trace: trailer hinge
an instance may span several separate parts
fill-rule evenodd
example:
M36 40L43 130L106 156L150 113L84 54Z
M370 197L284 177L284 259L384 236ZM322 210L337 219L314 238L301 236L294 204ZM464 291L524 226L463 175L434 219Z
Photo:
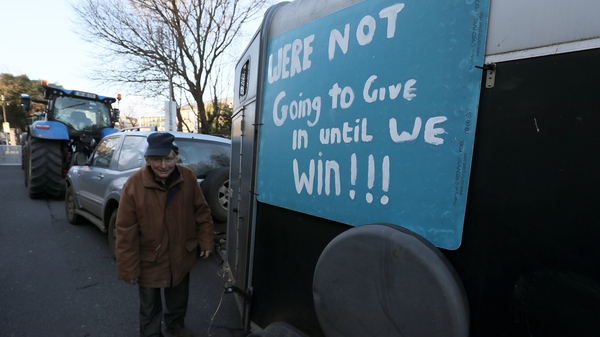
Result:
M493 88L495 84L496 64L494 63L488 63L483 66L484 67L478 66L475 67L477 68L485 70L486 70L485 83L485 88L489 89Z

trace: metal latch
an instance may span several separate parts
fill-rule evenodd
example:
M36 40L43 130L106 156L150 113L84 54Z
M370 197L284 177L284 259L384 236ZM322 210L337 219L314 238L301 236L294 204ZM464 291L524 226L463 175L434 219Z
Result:
M250 292L245 291L238 287L234 285L229 286L224 288L224 293L227 294L236 293L242 296L243 299L247 302L249 302L250 301L252 296Z
M476 68L477 68L486 70L485 83L485 88L489 89L494 87L495 83L496 65L495 63L489 63L482 66L484 67L476 66Z

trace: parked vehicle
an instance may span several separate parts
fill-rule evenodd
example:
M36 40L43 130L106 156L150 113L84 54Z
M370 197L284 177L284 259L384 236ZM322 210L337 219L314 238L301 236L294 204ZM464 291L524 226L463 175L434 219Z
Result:
M155 131L137 131L125 130L103 138L89 158L85 154L77 153L77 164L69 169L66 179L65 208L68 221L72 224L78 224L87 219L104 232L108 232L108 240L111 253L114 257L115 241L115 222L123 184L134 172L146 166L144 155L147 145L147 136ZM181 132L171 132L175 137L175 143L179 148L180 163L194 170L212 214L216 222L223 222L227 221L230 150L230 140L221 137Z
M600 211L598 205L600 185L600 145L597 128L600 123L600 19L600 2L544 0L408 0L399 2L386 0L299 0L276 5L268 10L261 25L236 66L232 128L231 196L226 265L232 281L226 291L236 293L245 327L255 336L361 337L366 336L600 336Z
M42 87L44 91L44 100L33 100L46 106L43 111L35 112L35 121L30 125L26 134L22 136L22 159L26 185L30 198L55 197L61 195L63 183L66 173L73 164L73 155L78 152L89 155L101 138L117 131L114 127L115 122L119 120L119 110L112 107L117 99L86 92L65 89L48 85L47 81L42 81ZM31 100L29 94L21 94L21 104L23 111L29 111Z

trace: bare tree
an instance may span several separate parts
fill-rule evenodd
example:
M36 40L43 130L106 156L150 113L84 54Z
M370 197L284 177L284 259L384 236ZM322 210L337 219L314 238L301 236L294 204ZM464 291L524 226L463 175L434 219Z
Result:
M137 106L139 108L141 101L141 96L135 104L131 102L123 104L119 104L120 115L120 119L119 124L120 122L121 127L130 127L128 126L134 127L139 126L138 122L140 121L135 116L135 111ZM125 120L130 123L128 124L121 122L121 120Z
M207 122L204 98L211 90L211 75L220 64L220 60L241 32L242 25L254 19L272 0L82 0L71 5L77 15L75 22L79 34L84 40L98 45L100 50L96 55L100 62L98 67L94 67L91 78L105 83L116 82L127 85L131 88L155 95L162 95L176 101L176 93L180 101L194 101L197 108L197 126L201 133L211 133L211 124ZM178 129L182 129L182 120L180 110L181 102L177 108Z

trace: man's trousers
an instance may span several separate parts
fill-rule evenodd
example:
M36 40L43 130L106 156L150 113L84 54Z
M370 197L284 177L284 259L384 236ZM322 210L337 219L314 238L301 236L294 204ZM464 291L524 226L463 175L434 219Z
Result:
M174 287L162 288L146 288L139 286L140 308L139 314L140 318L140 337L156 337L163 336L161 328L162 310L161 289L164 289L165 308L164 319L165 325L174 329L179 329L185 327L185 318L187 310L189 294L189 272L180 283Z

